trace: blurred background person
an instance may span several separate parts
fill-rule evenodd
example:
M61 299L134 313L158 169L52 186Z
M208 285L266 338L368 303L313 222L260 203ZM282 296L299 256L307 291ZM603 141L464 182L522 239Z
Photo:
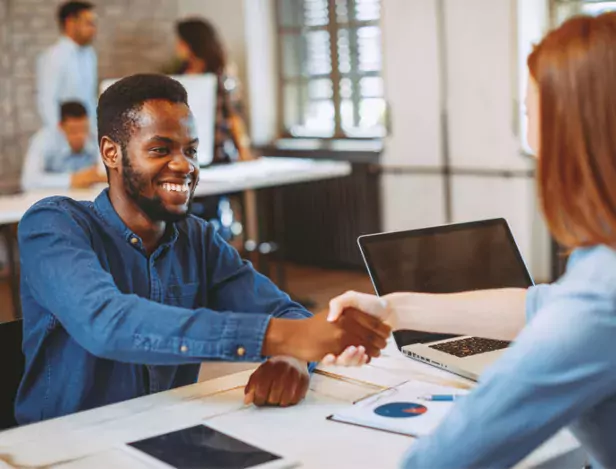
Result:
M213 164L240 160L248 160L253 159L250 149L250 143L243 117L243 105L240 85L233 67L229 65L226 52L218 33L212 24L205 19L191 18L177 23L177 33L176 52L179 63L177 73L182 74L200 74L211 73L216 75L218 83L217 91L216 121Z
M58 10L58 19L62 35L56 43L47 49L39 56L36 73L37 79L37 101L39 114L45 127L55 128L60 119L59 112L61 103L74 100L83 103L91 120L92 133L95 134L95 120L98 89L97 58L95 50L91 45L96 33L96 19L93 6L90 2L70 1L61 5Z
M199 18L191 18L177 22L176 30L177 36L176 44L177 74L214 74L217 79L217 88L213 155L212 164L222 164L237 161L245 161L253 159L250 147L250 143L243 117L243 105L240 85L235 72L228 62L226 51L216 29L209 21ZM243 230L237 216L240 209L238 200L231 199L227 196L205 198L200 205L195 207L195 213L214 224L223 238L229 241L237 234Z
M106 177L98 168L98 146L90 133L90 122L86 109L80 102L70 101L60 105L60 121L58 125L53 127L46 127L38 131L31 140L22 173L22 186L23 190L44 189L86 188L98 183L103 183L107 181Z

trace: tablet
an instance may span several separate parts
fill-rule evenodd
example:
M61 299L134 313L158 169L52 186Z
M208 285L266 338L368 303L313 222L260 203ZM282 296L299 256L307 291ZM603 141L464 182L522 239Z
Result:
M142 460L147 459L154 467L165 468L188 469L277 469L295 467L299 465L282 457L251 445L205 425L198 425L176 431L137 441L127 444L127 449Z

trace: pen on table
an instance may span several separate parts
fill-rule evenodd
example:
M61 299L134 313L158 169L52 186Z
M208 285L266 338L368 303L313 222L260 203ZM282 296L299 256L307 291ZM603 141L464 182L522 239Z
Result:
M449 402L454 401L459 398L463 396L461 395L449 394L438 394L434 395L429 395L421 397L420 399L425 401L444 402Z

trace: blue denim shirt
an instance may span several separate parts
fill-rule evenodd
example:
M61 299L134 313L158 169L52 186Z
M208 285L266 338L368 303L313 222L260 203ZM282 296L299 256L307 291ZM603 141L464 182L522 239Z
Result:
M461 467L504 468L513 466L563 427L568 426L593 459L592 469L616 468L616 251L603 245L575 251L569 260L566 275L555 284L533 287L528 291L526 311L528 324L501 358L485 373L476 389L457 403L452 411L433 434L415 442L403 464L404 468L438 468Z
M305 318L311 315L247 263L202 220L191 216L179 223L170 224L160 246L148 257L139 237L129 230L116 213L105 189L94 202L79 202L63 197L48 198L34 205L23 218L19 226L24 336L23 347L26 358L26 370L16 399L16 418L21 425L104 405L196 382L200 363L206 360L261 361L264 336L271 317Z

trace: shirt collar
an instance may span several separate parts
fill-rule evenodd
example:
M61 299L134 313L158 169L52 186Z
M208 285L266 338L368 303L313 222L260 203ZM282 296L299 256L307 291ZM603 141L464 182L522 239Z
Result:
M109 198L109 189L105 188L97 197L94 203L95 210L105 223L108 226L121 236L127 243L139 248L143 248L143 244L141 238L126 226L126 225L118 215ZM178 229L174 223L167 223L167 229L158 248L174 244L178 237Z
M63 46L72 48L76 50L80 50L81 48L82 47L69 37L65 35L62 35L59 40L60 42Z

